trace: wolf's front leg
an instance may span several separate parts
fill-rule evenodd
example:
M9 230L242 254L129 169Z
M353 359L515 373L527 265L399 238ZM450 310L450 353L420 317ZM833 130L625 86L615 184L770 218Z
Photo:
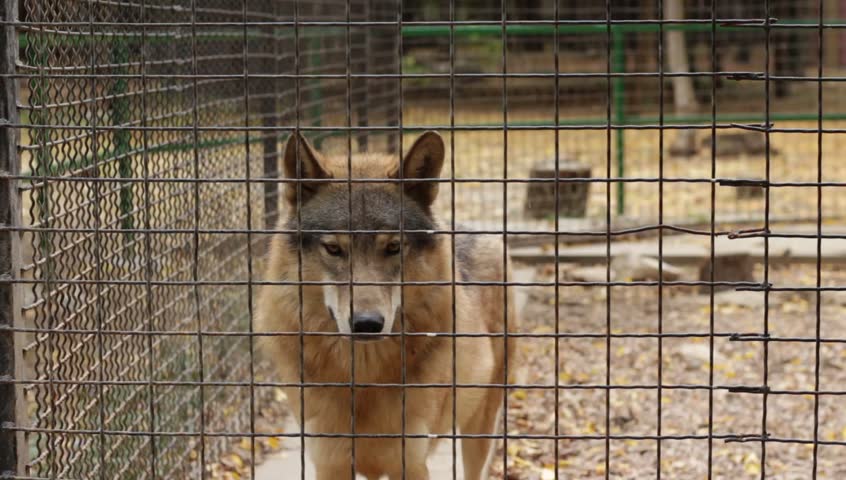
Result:
M401 473L395 474L389 476L389 480L429 480L429 474L427 466L425 464L414 466L407 466L406 472L404 478Z
M351 465L352 453L351 455L352 440L343 438L311 437L306 439L306 449L315 467L316 475L316 480L355 480ZM306 422L309 433L316 433L313 426ZM329 433L322 431L318 433Z
M334 464L336 465L319 464L315 463L316 475L316 480L342 480L347 479L354 480L354 475L353 475L349 464L343 465Z
M427 464L427 460L431 445L431 439L416 437L406 439L405 452L405 474L403 477L401 463L396 466L398 467L389 477L390 480L427 480L430 478ZM421 426L412 426L409 431L416 434L423 432L428 433L428 429ZM396 458L403 458L399 454Z

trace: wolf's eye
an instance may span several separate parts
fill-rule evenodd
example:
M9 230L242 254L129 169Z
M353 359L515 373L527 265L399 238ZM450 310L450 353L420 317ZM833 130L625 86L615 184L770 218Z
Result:
M339 245L331 243L324 243L323 246L327 253L332 256L339 256L343 253Z
M393 241L387 244L385 252L388 255L395 255L399 253L401 248L400 243L399 241Z

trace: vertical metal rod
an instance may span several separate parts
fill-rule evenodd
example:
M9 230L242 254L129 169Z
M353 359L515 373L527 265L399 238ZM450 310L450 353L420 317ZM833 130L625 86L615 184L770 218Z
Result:
M399 138L402 137L402 130L399 126L399 118L401 110L402 98L399 94L399 88L394 92L399 100L398 104L389 106L385 114L385 125L391 127L396 126L398 130L388 130L386 141L386 151L391 152L398 150L402 154L402 148L399 144ZM393 48L393 42L399 42L402 37L402 27L399 25L395 34L390 36L386 46L384 48L388 49ZM400 56L399 61L402 65L402 52L400 49ZM398 8L402 9L402 5L398 5ZM403 0L398 0L401 4ZM372 2L377 0L369 0Z
M355 42L358 52L356 56L356 64L358 68L358 74L365 73L374 73L370 67L373 60L372 52L367 50L372 33L372 27L358 27L360 31L355 36ZM357 92L355 100L356 106L356 124L361 127L366 127L370 125L370 114L372 109L369 100L368 84L370 83L370 79L366 78L358 78L355 89ZM366 130L360 130L357 136L357 145L360 152L366 152L368 149L368 135ZM361 20L366 21L370 20L369 0L363 0L360 6L361 10L359 13Z
M348 211L347 226L351 247L354 240L352 218L352 198L353 194L352 183L352 90L351 65L351 0L345 0L345 67L346 89L346 106L347 174ZM352 334L349 339L350 351L350 418L351 440L351 478L355 478L356 452L356 425L355 418L356 406L355 366L356 346ZM354 283L353 248L350 248L348 257L349 291L349 318L352 318L354 311Z
M405 281L405 244L404 240L405 204L404 184L400 184L400 244L400 330L401 392L401 478L405 480L407 473L406 453L407 449L406 433L407 429L407 392L405 387L407 380L406 334L407 330L405 311L405 289L403 285ZM403 52L402 32L403 20L403 1L399 0L397 4L397 29L396 33L398 70L399 75L397 88L399 105L397 118L398 122L398 147L397 154L399 162L399 178L405 180L405 174L403 156L403 140L402 136L403 128L403 66L402 62ZM372 51L367 53L372 56Z
M255 371L254 330L253 281L252 218L251 165L252 161L250 135L250 129L246 129L244 138L245 160L245 195L246 223L247 275L247 294L249 345L249 421L250 437L249 441L250 449L250 478L256 478L256 468L255 441L256 435L255 418L256 414L255 395ZM247 61L249 51L248 32L248 0L242 0L243 33L242 48L244 114L243 121L246 128L250 126L249 66ZM259 43L265 43L261 39Z
M765 70L764 76L765 96L765 119L764 123L765 133L765 211L764 228L766 232L770 232L771 191L770 187L771 175L771 86L770 70L771 50L771 7L770 0L764 0L765 42L765 54L764 58ZM764 341L763 346L763 380L764 392L762 396L761 435L761 471L760 476L761 480L765 480L767 471L766 464L768 429L767 425L768 419L767 409L769 396L768 392L769 378L769 342ZM765 286L764 291L764 335L769 337L769 299L770 295L769 276L769 235L765 235L764 240L764 265L763 282Z
M193 283L193 300L196 318L196 331L198 350L199 400L200 454L200 479L206 479L205 420L204 358L202 326L201 299L199 285L199 251L200 247L199 230L199 225L201 217L199 183L195 182L193 186L193 226L191 276ZM194 178L199 178L199 102L197 38L197 0L191 0L191 61L192 83L192 134L193 174Z
M656 429L657 437L656 467L657 479L661 479L662 455L662 438L663 426L662 422L663 370L663 264L663 228L658 228L658 292L657 305L658 325L657 352L658 382L656 392L657 425ZM658 147L659 175L658 179L659 199L658 225L663 226L664 218L664 204L663 200L664 186L663 182L664 170L664 104L665 100L664 83L664 26L665 16L663 0L657 0L657 8L659 16L658 47L657 56L659 91L659 143Z
M559 258L560 242L560 170L560 80L559 76L560 68L560 39L559 32L560 2L556 0L554 4L554 17L555 25L553 39L554 69L555 74L554 81L554 121L556 128L554 132L555 177L554 203L555 207L554 228L555 233L554 244L555 261L554 266L554 330L555 334L554 345L554 380L555 384L554 395L554 479L559 480L559 461L560 453L559 449L560 421L559 407L560 395L560 336L560 263L557 259Z
M821 356L822 300L821 296L822 276L821 272L822 262L822 254L823 190L821 185L823 178L823 130L824 96L823 85L824 63L824 4L823 0L818 0L818 22L817 35L818 41L817 100L818 104L817 135L817 185L816 189L817 199L816 238L816 267L815 315L816 319L815 330L814 405L813 417L814 421L813 434L813 459L812 478L816 479L818 475L820 394Z
M299 337L299 373L300 385L299 392L300 412L299 418L300 432L300 480L305 480L306 474L305 410L306 406L305 399L305 343L303 262L302 205L303 201L301 180L303 173L301 158L302 153L300 148L301 98L300 74L301 70L300 59L299 31L300 27L299 0L294 0L293 9L294 49L295 129L288 141L295 141L296 179L296 199L295 208L297 220L296 224L297 234L297 274Z
M605 255L606 261L606 298L605 307L606 311L605 326L605 385L611 385L611 347L612 339L611 298L612 294L611 283L612 276L611 267L611 232L612 204L611 200L612 178L612 98L619 98L613 96L614 80L610 75L616 67L617 59L616 49L620 47L612 25L612 0L605 0L606 40L606 71L609 75L606 82L606 180L606 229L605 243L606 247ZM604 427L605 441L604 476L606 480L610 479L610 428L611 388L605 390L605 423ZM618 145L618 152L622 146Z
M270 98L260 102L258 108L263 127L268 129L261 133L262 140L263 174L264 178L279 179L279 164L281 156L280 145L280 132L271 128L279 125L277 79L268 79L269 86L264 93L270 93ZM265 228L274 228L278 221L279 214L278 207L280 185L275 182L263 182L263 194L264 224ZM270 73L277 74L280 59L279 44L276 33L278 27L271 26L264 29L258 29L267 33L270 38L266 41L259 42L260 48L269 50L273 57L262 61L263 65L269 66ZM272 2L274 14L279 2ZM279 20L273 15L274 20Z
M20 278L22 262L20 244L21 234L14 230L0 231L0 274L14 280L0 285L0 377L15 380L24 379L23 345L14 329L25 327L21 313L22 303L21 286L14 281ZM0 475L16 476L24 474L27 456L25 433L8 427L20 427L25 425L26 413L23 385L4 381L0 386ZM0 116L8 124L18 124L17 96L18 83L15 78L7 75L15 73L18 54L18 36L14 23L18 17L18 0L4 0L0 5L0 17L5 23L0 39L3 56L0 68L2 91L0 95ZM6 177L0 180L0 223L14 227L22 225L20 192L17 180ZM15 127L6 125L0 128L0 170L12 177L20 173L20 157L18 153L18 133Z
M103 260L102 235L100 231L102 219L102 182L96 181L93 186L94 196L93 212L94 220L94 274L96 283L94 287L95 293L94 318L96 327L97 377L100 382L105 381L105 348L103 334L104 315L103 298ZM105 385L100 383L97 387L98 421L98 433L99 479L106 480L106 440ZM98 102L94 100L91 104L92 109L90 130L92 149L92 164L95 180L102 176L99 152L100 146L98 128ZM89 4L89 35L93 38L95 34L94 6ZM89 46L90 52L90 66L92 74L97 71L97 50ZM91 98L97 98L97 80L93 79L90 83L91 89Z
M507 197L508 187L508 88L507 80L508 68L507 0L501 0L501 31L502 53L502 97L503 119L503 190L502 194L503 214L503 226L502 237L503 241L502 262L503 282L508 282L508 201ZM502 290L503 300L503 333L504 369L502 383L507 386L509 365L508 358L508 287L504 285ZM508 478L507 454L508 450L508 388L503 388L503 405L502 409L503 421L503 477Z
M710 232L709 259L710 263L709 280L709 335L708 398L708 457L707 476L708 480L713 479L714 393L715 319L715 290L716 228L716 181L716 173L717 91L717 85L718 75L714 73L711 77L711 114L710 143L711 151L710 155L711 165L710 177L712 181L710 185ZM711 19L710 40L711 70L717 73L717 57L716 53L717 23L716 0L712 0L710 12Z
M310 112L310 123L315 126L322 126L323 100L322 82L318 79L309 90L311 107ZM324 42L325 38L321 35L311 35L311 40L308 42L310 51L309 60L310 65L315 73L319 72L318 68L323 65ZM320 135L315 139L314 146L319 149L321 148L324 135ZM316 5L313 9L314 13L319 10Z
M449 70L450 74L449 79L450 169L450 183L451 187L450 208L450 226L452 231L450 235L452 257L451 258L451 323L453 335L457 334L456 278L457 269L456 260L456 241L455 237L456 223L456 193L455 170L455 26L455 0L450 0L449 5ZM457 480L457 389L456 385L457 379L457 339L453 336L451 344L452 348L452 387L451 391L452 401L452 433L453 437L451 441L452 455L452 479Z
M614 88L610 98L613 99L614 112L613 123L619 126L615 132L615 152L618 178L625 178L625 130L619 127L625 123L625 78L617 76L610 81ZM625 34L622 29L610 23L611 35L611 50L610 54L611 64L609 71L615 73L625 73L626 68L625 53ZM617 215L625 215L625 183L620 181L617 185Z
M148 389L148 403L150 432L156 432L156 389L153 383L155 376L155 348L153 339L154 323L154 300L152 288L153 267L151 237L151 200L150 185L149 132L145 129L142 133L142 165L144 204L144 213L143 217L144 227L147 231L144 235L144 259L145 297L147 321L147 347L148 363L147 367L149 384ZM141 127L147 127L147 82L146 73L147 51L146 0L142 0L140 5L141 11L140 17L142 23L140 53L141 61L140 65L141 79ZM151 434L149 438L150 446L150 479L157 479L157 458L158 454L157 441L157 436Z
M388 131L386 142L387 152L399 151L402 155L402 149L401 140L403 133L400 123L400 117L402 113L402 100L401 88L398 88L396 92L398 100L397 104L393 102L388 102L385 124L389 126L397 125L399 128L395 131ZM389 37L390 47L392 47L394 42L400 43L403 33L401 23L395 33ZM398 8L400 15L402 12L402 0L397 0L399 4ZM398 60L400 63L400 68L402 68L402 53ZM401 87L402 81L401 76L398 87ZM401 49L398 44L397 47L401 53Z

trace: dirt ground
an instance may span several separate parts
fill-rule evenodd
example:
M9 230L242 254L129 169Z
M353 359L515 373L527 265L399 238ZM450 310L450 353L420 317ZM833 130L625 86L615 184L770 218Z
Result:
M522 313L521 333L539 336L520 339L521 364L526 375L508 396L508 447L500 442L494 458L491 478L517 480L553 479L556 463L560 478L605 478L607 456L610 478L629 479L655 477L658 467L666 479L703 479L759 478L764 467L767 479L811 478L813 472L815 407L818 411L817 478L846 479L846 409L842 408L846 370L846 292L827 291L820 294L819 321L821 342L819 364L816 358L817 298L815 292L770 292L766 313L771 339L765 353L763 342L731 340L731 335L763 332L765 319L763 292L716 291L712 310L710 289L666 285L660 295L657 287L612 286L609 312L606 286L560 286L557 303L554 287L523 287L528 298ZM209 466L214 478L231 479L249 476L249 442L245 439L218 463ZM769 280L779 286L807 287L817 285L814 265L770 267ZM771 437L763 453L761 441L731 441L732 437L761 434L765 397L760 393L729 392L731 386L763 386L765 354L767 358L767 431ZM284 396L260 409L257 431L276 432L287 415ZM819 275L823 286L844 285L846 269L824 267ZM257 442L256 461L280 448L279 437L262 437ZM536 282L553 282L556 268L546 265L534 268ZM563 264L558 268L561 280L570 281L575 266ZM554 339L556 302L559 310L559 339L557 353ZM556 409L560 441L554 445ZM555 398L556 362L558 367L558 403ZM763 267L756 267L755 278L763 278ZM814 388L818 364L820 388ZM823 392L816 406L815 390ZM606 427L611 437L606 448Z
M846 297L840 292L822 292L819 313L821 337L840 341L821 344L819 365L816 356L815 332L818 318L816 292L771 292L767 317L772 338L766 353L761 341L731 341L729 334L763 332L765 319L763 292L718 292L714 298L712 338L710 294L691 287L664 287L659 301L658 287L615 287L610 290L610 311L606 310L608 289L601 287L560 287L557 303L553 287L533 287L523 315L523 332L549 335L555 332L555 307L558 303L560 333L571 336L559 340L556 354L555 338L525 338L521 346L528 368L527 388L516 389L509 396L508 433L514 437L507 444L508 479L552 479L556 462L561 478L604 478L607 456L611 478L642 478L655 476L658 468L667 479L722 478L757 478L765 466L767 478L811 478L813 470L815 408L818 407L818 478L846 478L846 409L842 408L843 389L846 379ZM725 440L731 435L760 435L764 403L761 393L731 393L728 386L762 386L765 354L770 394L766 400L767 430L772 441L766 443L766 464L760 441L735 442ZM770 280L780 285L811 286L817 281L814 266L770 269ZM824 268L821 276L823 285L844 285L846 270ZM555 268L548 266L537 269L537 281L553 281ZM555 452L555 440L519 436L554 436L557 409L559 441ZM503 478L502 447L494 464L497 478ZM821 395L817 406L813 394L818 364ZM555 405L555 368L558 364L558 406ZM612 439L605 445L606 428ZM559 274L567 279L566 265ZM666 335L658 341L659 327ZM657 442L658 435L670 437ZM713 365L709 360L713 344Z

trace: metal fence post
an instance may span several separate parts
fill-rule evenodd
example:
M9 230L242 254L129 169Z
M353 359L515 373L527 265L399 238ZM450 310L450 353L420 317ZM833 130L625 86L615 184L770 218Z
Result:
M371 47L373 34L372 27L364 30L360 29L352 36L354 43L348 47L353 50L352 55L357 61L355 74L372 74L373 53ZM357 105L356 109L357 123L358 127L368 127L370 123L370 114L372 110L370 104L369 89L374 80L367 78L360 78L353 88L353 103ZM364 130L357 135L357 144L360 152L366 152L368 148L368 133ZM360 7L361 11L357 13L363 22L370 19L370 4L372 0L365 0Z
M390 88L390 92L394 101L390 102L386 114L386 118L385 125L398 127L396 131L389 131L387 139L387 152L392 154L398 151L400 143L399 138L403 133L400 128L400 119L402 99L400 98L402 78L398 78L395 82L388 80L389 84L385 84L385 88ZM391 35L384 35L379 44L379 47L391 52L397 52L397 63L395 67L387 63L383 68L385 73L400 73L402 59L399 53L399 43L401 39L402 31L401 23L398 23L395 34ZM387 6L393 6L393 2L384 4L380 3L380 12L383 8L387 11ZM400 22L401 18L396 20Z
M14 282L20 276L20 232L7 228L0 233L0 273L6 280L0 284L0 477L23 475L26 455L24 433L16 430L24 416L24 406L22 389L14 380L22 378L23 363L21 342L16 342L15 327L21 327L21 298L18 284ZM10 227L21 226L20 202L17 177L20 171L17 147L17 83L14 77L18 45L17 34L14 24L17 18L17 0L4 0L0 5L0 17L5 23L1 42L3 54L1 72L2 94L0 98L0 113L5 124L0 131L0 180L0 223Z
M615 135L615 152L617 167L617 175L619 179L623 179L625 175L625 130L618 127L624 124L626 120L625 107L625 79L619 75L612 79L613 93L613 105L614 113L613 122L618 125ZM617 26L612 26L612 73L617 74L625 73L625 33ZM620 181L617 186L617 215L621 216L625 214L625 182Z
M302 56L304 49L309 53L300 64L300 75L304 72L303 68L312 73L327 73L322 70L326 65L332 63L331 46L338 39L332 39L322 35L315 35L308 33L305 45L300 51ZM298 104L304 101L306 105L311 104L307 111L301 112L301 121L305 119L308 125L322 126L324 93L322 84L323 80L317 80L307 88L307 98L301 98L297 99ZM329 15L327 5L314 2L300 7L301 18L321 19L325 19ZM316 148L321 149L325 133L317 133L314 137L314 144ZM304 90L301 82L300 87L300 96L304 97ZM331 91L331 86L327 89Z
M262 120L262 127L267 128L262 133L262 176L267 179L274 179L279 178L279 162L281 154L279 145L280 139L280 132L273 129L279 126L279 111L277 86L278 78L270 78L260 93L271 97L261 99L257 108L258 114ZM280 36L279 27L269 26L259 30L269 36L271 41L260 43L260 47L267 50L261 52L269 57L262 62L262 73L278 74ZM278 204L279 184L272 181L265 181L263 185L264 228L275 228L278 217ZM279 19L278 4L273 2L273 7L270 12L275 20Z

